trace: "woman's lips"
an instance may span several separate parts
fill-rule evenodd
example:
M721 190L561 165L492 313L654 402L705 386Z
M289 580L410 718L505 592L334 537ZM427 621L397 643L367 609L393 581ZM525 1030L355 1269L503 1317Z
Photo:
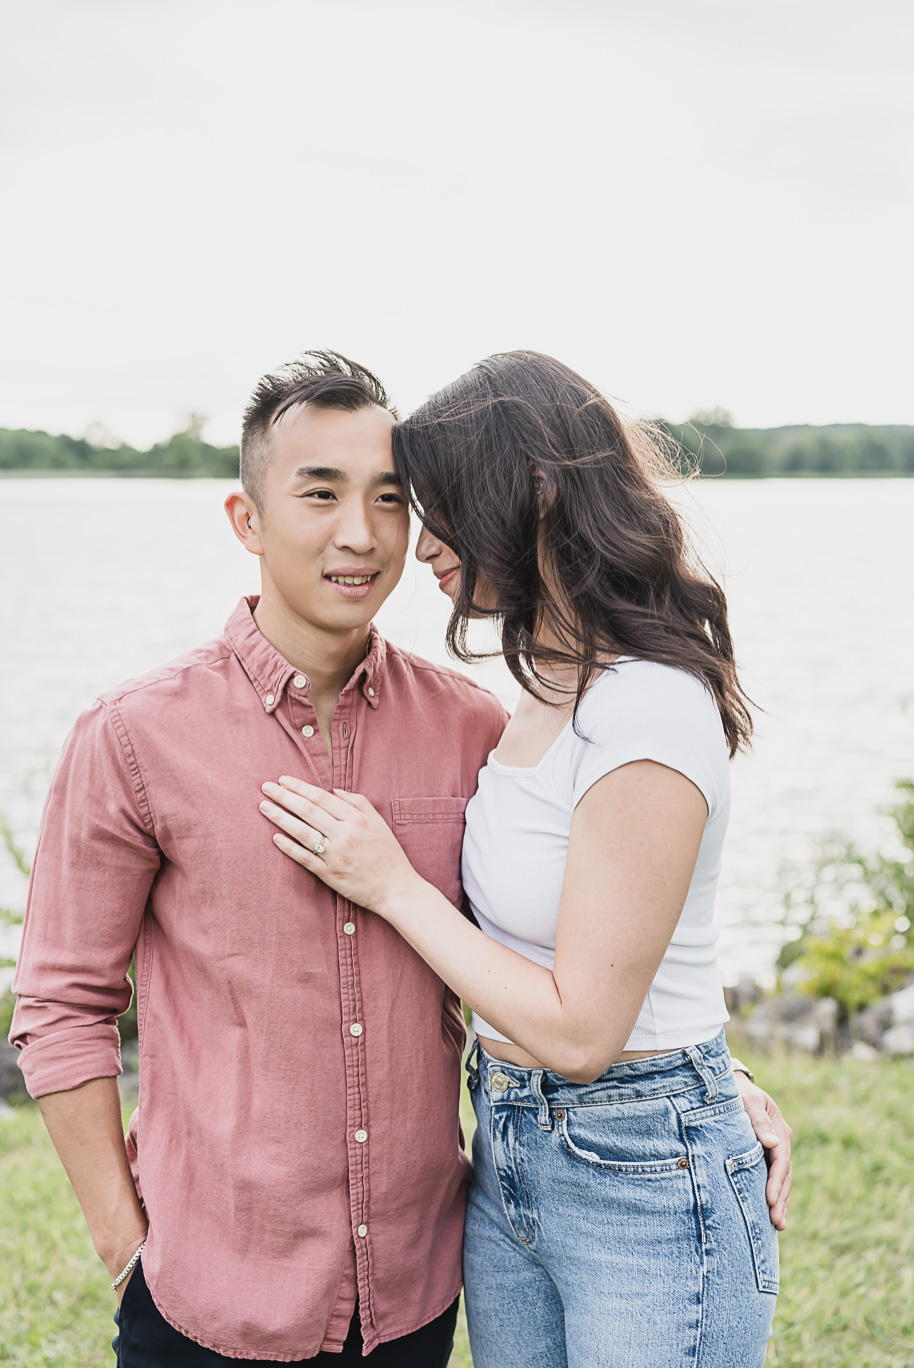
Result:
M447 592L446 588L459 573L459 566L441 576L438 581L439 587L442 591Z

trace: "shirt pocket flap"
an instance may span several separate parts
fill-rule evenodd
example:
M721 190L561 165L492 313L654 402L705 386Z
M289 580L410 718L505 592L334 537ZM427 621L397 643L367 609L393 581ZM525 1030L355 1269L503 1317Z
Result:
M393 825L410 824L418 822L456 822L463 823L468 800L464 797L436 796L392 800Z

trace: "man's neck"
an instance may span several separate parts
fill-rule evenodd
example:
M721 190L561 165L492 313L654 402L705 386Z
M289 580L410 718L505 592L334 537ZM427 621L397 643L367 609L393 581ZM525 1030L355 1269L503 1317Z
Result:
M271 590L271 586L265 585L253 616L257 627L275 649L294 667L306 675L311 682L311 698L313 707L336 699L366 655L368 649L369 631L367 626L344 632L330 632L304 620L296 614Z

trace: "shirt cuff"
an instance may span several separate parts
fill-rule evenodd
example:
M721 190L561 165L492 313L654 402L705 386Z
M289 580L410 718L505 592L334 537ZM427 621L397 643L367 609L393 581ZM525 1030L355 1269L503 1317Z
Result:
M33 1040L21 1048L19 1062L29 1094L34 1099L56 1092L71 1090L97 1078L119 1076L122 1072L119 1031L114 1024L94 1023L90 1026L67 1028Z

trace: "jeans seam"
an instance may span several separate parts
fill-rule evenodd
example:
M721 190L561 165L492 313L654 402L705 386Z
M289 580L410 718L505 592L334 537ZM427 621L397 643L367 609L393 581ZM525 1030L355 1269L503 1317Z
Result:
M699 1174L695 1161L695 1154L689 1142L689 1132L684 1120L684 1114L675 1109L678 1118L680 1134L689 1159L689 1176L695 1208L695 1218L698 1229L700 1258L698 1324L693 1363L693 1368L700 1368L705 1316L707 1273L707 1232L702 1204Z

